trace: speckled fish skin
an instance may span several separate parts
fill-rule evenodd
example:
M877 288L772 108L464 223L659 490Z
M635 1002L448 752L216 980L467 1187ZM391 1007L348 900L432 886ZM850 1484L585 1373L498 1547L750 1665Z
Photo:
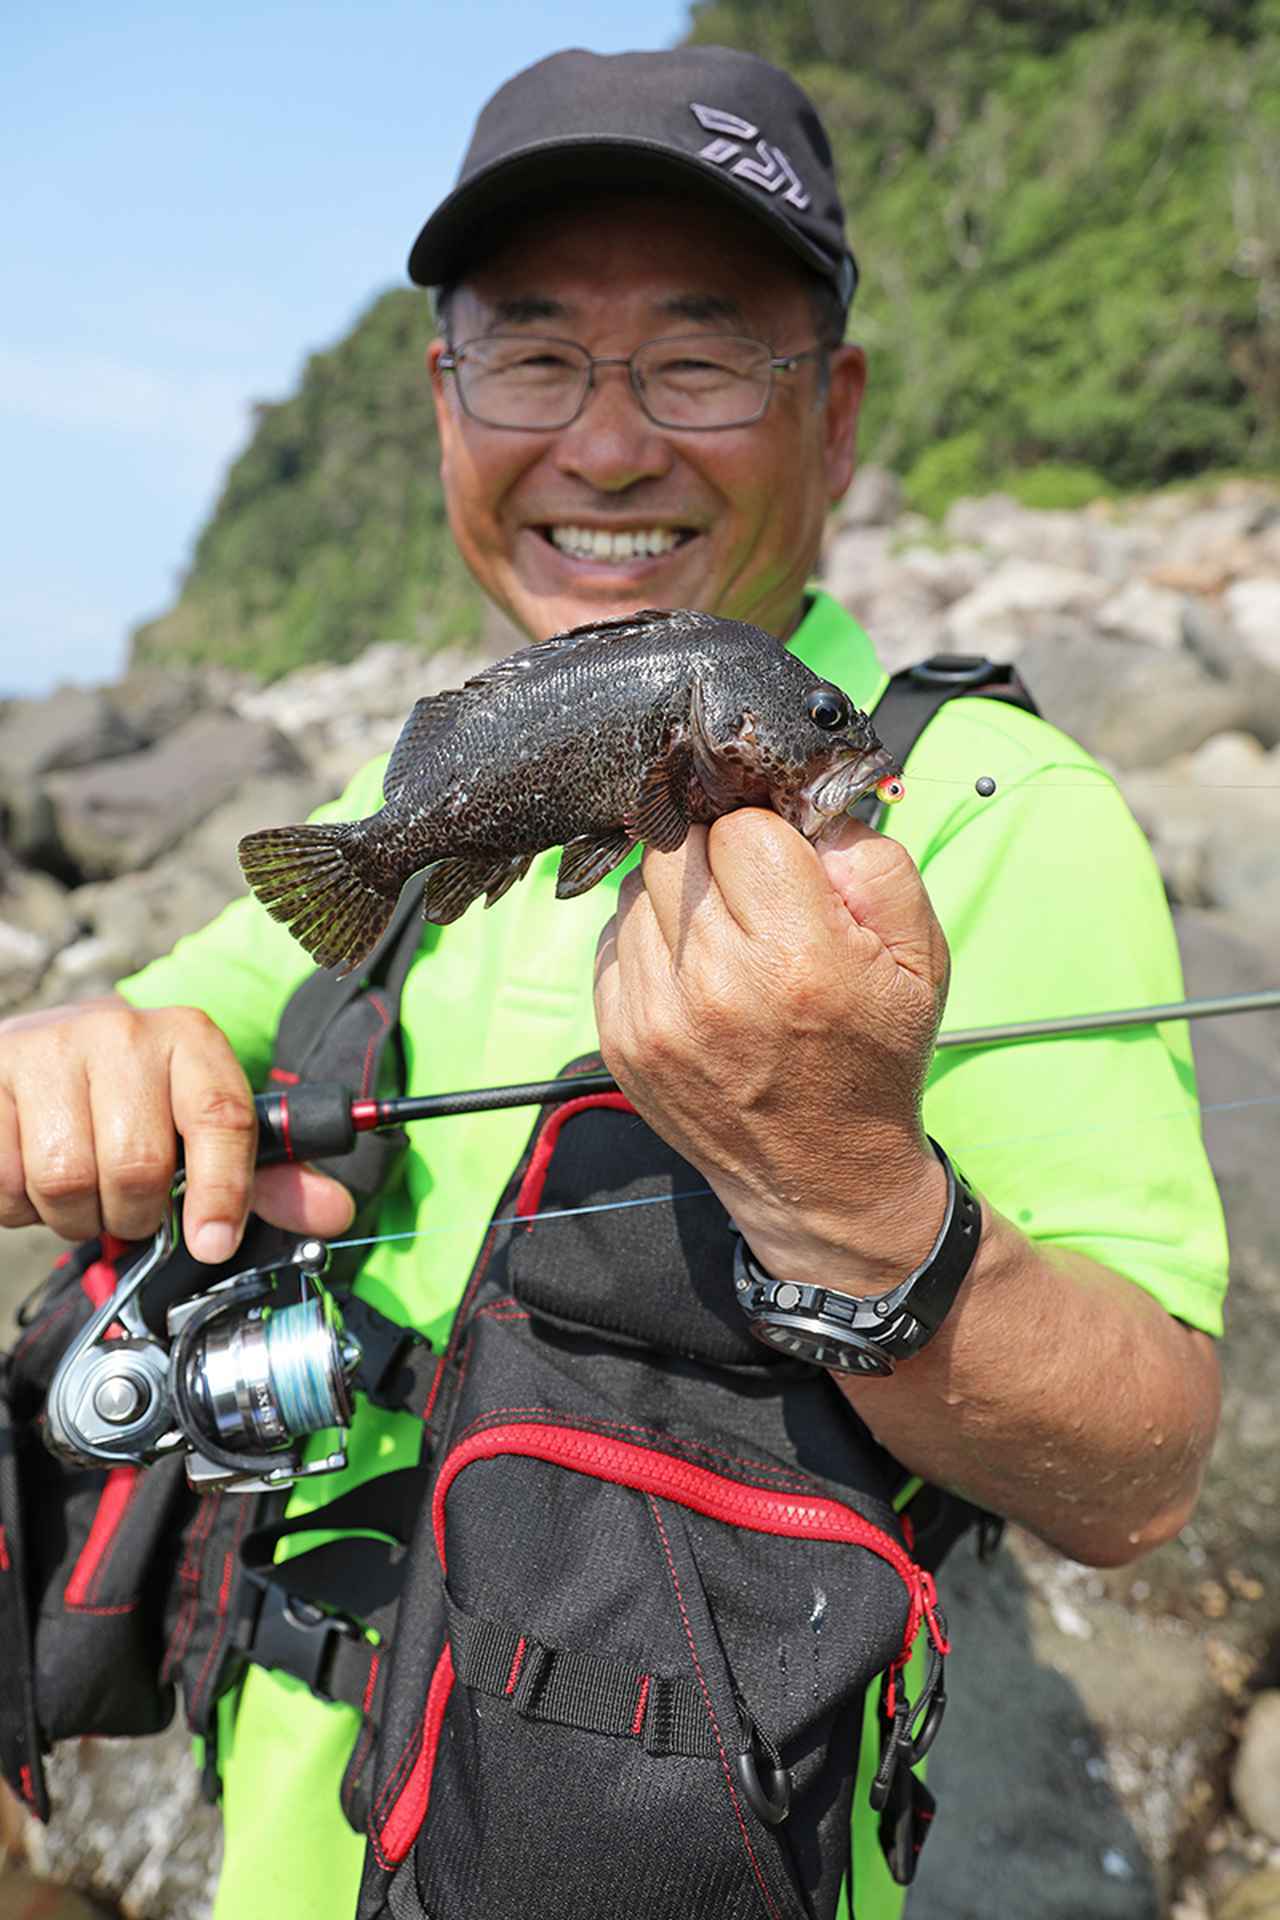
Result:
M358 822L268 829L244 838L240 863L255 893L322 966L356 967L378 943L406 880L430 864L423 913L440 924L458 917L482 893L491 906L546 847L564 846L556 893L565 898L594 886L641 840L670 850L682 844L691 823L707 823L741 805L769 805L811 839L854 799L901 769L878 740L868 718L760 628L701 613L647 611L554 636L495 664L460 687L417 701L390 759L381 811ZM809 711L816 699L823 724Z

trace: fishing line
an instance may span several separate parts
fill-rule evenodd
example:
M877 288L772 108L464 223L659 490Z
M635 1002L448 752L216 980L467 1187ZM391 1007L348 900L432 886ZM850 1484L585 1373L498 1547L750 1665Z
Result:
M1039 792L1047 790L1097 794L1114 791L1126 798L1124 786L1117 777L1102 769L1100 774L1076 781L1048 781L1019 773L1009 783L1009 790ZM1164 791L1191 794L1223 792L1280 793L1280 783L1236 783L1189 781L1148 782L1141 770L1133 769L1134 780L1142 780L1143 793ZM973 781L914 773L908 770L904 777L908 800L912 786L928 785L959 788L978 792L982 798L996 797L1003 789L990 775L980 775ZM983 789L982 782L992 781L990 794Z
M523 1226L527 1228L553 1221L656 1205L670 1205L695 1198L712 1197L713 1188L706 1186L680 1192L545 1211L532 1216L517 1215L460 1217L431 1226L360 1238L334 1240L328 1243L334 1250L367 1247L453 1232L476 1231L490 1227ZM976 1152L1030 1143L1036 1144L1170 1120L1179 1120L1280 1105L1280 1094L1173 1108L1134 1119L1128 1116L1036 1134L1025 1131L970 1143L968 1151Z

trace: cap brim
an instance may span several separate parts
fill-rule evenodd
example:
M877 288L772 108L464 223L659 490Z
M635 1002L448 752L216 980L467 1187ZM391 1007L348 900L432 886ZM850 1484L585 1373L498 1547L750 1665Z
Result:
M512 217L559 189L569 189L566 210L572 209L573 197L599 189L644 191L648 187L696 193L754 218L786 249L834 285L839 284L840 264L753 189L694 157L684 157L668 147L640 140L599 137L545 142L505 155L458 186L429 218L414 243L407 263L410 280L427 288L454 283L474 261L497 250L510 229Z

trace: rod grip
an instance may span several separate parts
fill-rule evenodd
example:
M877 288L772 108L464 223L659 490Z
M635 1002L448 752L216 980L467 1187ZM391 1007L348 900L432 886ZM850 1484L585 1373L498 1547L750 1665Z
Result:
M350 1091L337 1083L302 1083L288 1089L274 1090L254 1096L259 1129L258 1165L303 1161L340 1155L352 1149L356 1136Z

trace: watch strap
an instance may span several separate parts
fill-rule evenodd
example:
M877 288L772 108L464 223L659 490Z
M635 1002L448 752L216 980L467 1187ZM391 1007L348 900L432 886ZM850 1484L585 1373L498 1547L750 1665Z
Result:
M939 1329L973 1263L981 1237L982 1217L978 1200L937 1141L928 1142L947 1175L947 1196L943 1220L928 1256L908 1277L881 1295L858 1296L824 1286L778 1280L763 1268L739 1235L735 1251L735 1293L754 1333L777 1352L807 1358L836 1372L890 1373L897 1359L910 1357L922 1349Z

